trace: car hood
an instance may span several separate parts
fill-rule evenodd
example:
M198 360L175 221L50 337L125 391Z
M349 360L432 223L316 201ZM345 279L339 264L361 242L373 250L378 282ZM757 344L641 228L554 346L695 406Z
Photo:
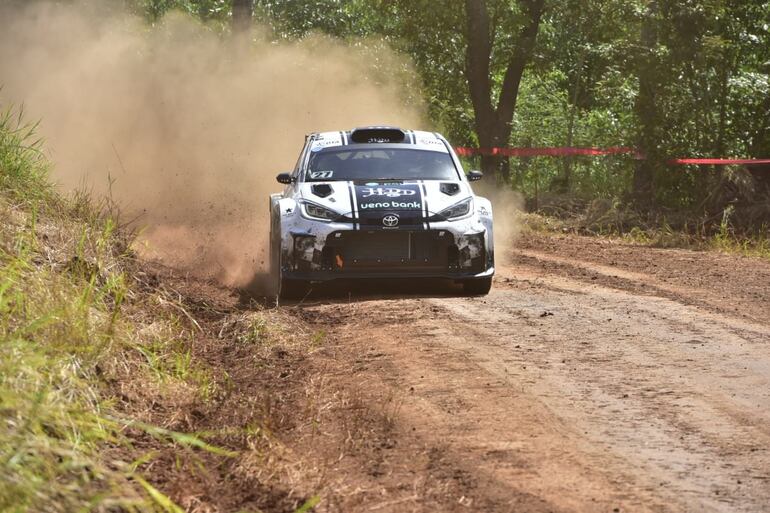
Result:
M367 213L380 216L385 213L407 213L428 217L472 196L472 191L467 183L460 181L427 180L423 181L384 182L370 181L365 183L355 182L304 182L299 184L299 197L344 215L357 218L366 217Z

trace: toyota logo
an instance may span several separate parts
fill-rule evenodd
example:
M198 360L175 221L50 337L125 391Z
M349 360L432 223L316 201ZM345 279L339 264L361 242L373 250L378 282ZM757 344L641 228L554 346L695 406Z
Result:
M382 222L385 227L396 227L399 223L399 218L397 215L391 214L383 217Z

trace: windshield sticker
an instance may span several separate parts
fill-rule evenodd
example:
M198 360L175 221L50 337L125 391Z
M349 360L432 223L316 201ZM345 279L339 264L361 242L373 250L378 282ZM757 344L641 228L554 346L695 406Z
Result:
M326 171L318 171L312 172L310 173L311 179L331 179L333 176L334 171L332 170L328 170Z
M338 134L337 137L325 138L322 137L314 141L310 151L317 152L325 148L329 147L338 146L342 145L342 141Z

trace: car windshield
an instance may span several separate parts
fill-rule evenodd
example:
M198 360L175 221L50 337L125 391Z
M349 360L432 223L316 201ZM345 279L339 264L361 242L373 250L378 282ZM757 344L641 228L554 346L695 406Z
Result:
M305 180L310 182L325 181L397 180L457 180L460 176L449 153L426 150L397 148L345 148L331 148L312 152L308 164Z

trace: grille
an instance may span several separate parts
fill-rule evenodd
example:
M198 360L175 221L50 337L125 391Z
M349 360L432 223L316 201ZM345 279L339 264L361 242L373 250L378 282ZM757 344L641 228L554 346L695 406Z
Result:
M336 232L327 237L324 253L329 256L332 266L339 269L337 255L343 263L341 270L351 269L372 268L382 269L388 267L399 270L410 268L421 269L445 269L449 266L451 249L456 252L453 236L447 231L370 230Z
M347 261L395 261L399 262L404 259L410 259L412 246L410 242L411 232L383 231L382 233L374 232L362 232L353 237L348 237L342 255Z
M419 212L411 215L399 214L399 226L414 226L421 227L426 220ZM382 213L375 216L361 216L359 223L363 226L383 227L383 217L388 213Z

